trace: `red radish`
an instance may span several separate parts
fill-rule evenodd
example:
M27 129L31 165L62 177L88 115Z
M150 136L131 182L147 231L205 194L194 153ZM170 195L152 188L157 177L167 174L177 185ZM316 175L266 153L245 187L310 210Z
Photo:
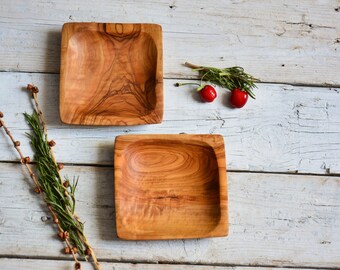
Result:
M232 90L230 98L230 102L234 107L238 108L242 108L246 103L248 99L248 93L238 88L234 88L236 89Z

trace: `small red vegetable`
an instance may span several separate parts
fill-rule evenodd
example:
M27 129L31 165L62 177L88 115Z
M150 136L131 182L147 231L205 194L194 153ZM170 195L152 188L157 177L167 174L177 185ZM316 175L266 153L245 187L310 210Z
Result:
M210 85L205 85L202 90L199 91L200 96L203 101L208 102L213 102L214 100L217 96L216 90Z
M236 89L232 90L230 98L230 102L234 107L238 108L242 108L246 103L248 99L248 93L238 88L234 88Z

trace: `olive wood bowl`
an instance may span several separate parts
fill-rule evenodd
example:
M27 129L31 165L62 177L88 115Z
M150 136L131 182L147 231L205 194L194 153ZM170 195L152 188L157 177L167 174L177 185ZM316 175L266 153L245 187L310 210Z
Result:
M88 125L135 125L161 123L163 115L163 70L162 41L162 30L160 25L152 24L91 23L65 23L62 29L60 81L60 117L62 122L67 124Z
M114 164L115 190L115 201L117 234L119 238L131 240L180 239L224 236L228 234L228 204L225 154L223 137L219 135L123 135L116 137L115 143Z

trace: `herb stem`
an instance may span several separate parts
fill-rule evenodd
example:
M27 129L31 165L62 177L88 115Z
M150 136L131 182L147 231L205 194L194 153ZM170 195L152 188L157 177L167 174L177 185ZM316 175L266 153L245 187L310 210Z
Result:
M190 68L195 69L201 68L201 66L198 66L188 62L185 62L184 64L185 66Z
M40 189L39 185L36 179L35 175L32 170L28 163L24 161L25 159L25 157L22 152L19 146L16 146L15 143L16 142L9 129L6 125L4 121L0 119L0 127L3 127L7 135L10 139L14 145L14 147L19 154L21 163L25 166L29 173L36 186L36 188L38 188Z
M74 179L73 184L65 177L65 182L61 176L60 171L63 167L62 163L57 163L52 147L56 145L54 141L49 141L46 123L39 105L38 96L39 88L30 84L26 87L32 94L34 101L35 109L32 115L25 113L24 115L27 122L32 129L32 133L27 133L35 153L34 157L38 174L36 176L31 168L28 164L30 163L30 158L24 156L20 149L20 141L15 141L10 131L2 119L3 115L0 111L0 127L4 128L5 132L8 136L19 154L21 163L27 168L31 178L36 186L34 190L37 193L44 193L43 199L52 215L54 222L57 226L59 231L58 236L65 242L66 246L65 253L72 254L75 262L74 269L81 269L81 265L77 257L77 253L82 256L87 260L87 256L92 256L95 269L100 270L102 269L95 254L93 249L90 245L84 233L84 228L83 224L78 216L75 212L75 205L76 201L74 195L78 181Z
M43 128L43 133L45 137L45 142L49 142L46 124L41 110L39 104L37 96L39 89L35 86L29 84L27 87L28 90L32 91L32 94L34 101L37 113L38 114L41 125ZM77 234L88 249L89 249L94 262L94 264L97 270L101 270L101 267L94 252L87 239L82 229L77 229ZM51 158L56 168L57 178L59 179L62 189L63 187L64 192L67 192L67 188L65 187L64 182L61 177L60 172L52 147L49 147ZM69 215L69 216L73 216L75 220L78 224L76 224L82 228L82 224L79 217L74 210L72 212L66 205L65 209ZM74 256L72 248L71 250L71 251Z
M202 84L196 83L175 83L175 87L177 87L185 85L195 85L199 86Z
M48 136L46 123L44 120L44 118L41 110L39 104L38 100L37 95L38 92L33 92L32 90L32 94L37 112L43 128L43 132L45 136L46 141L49 142ZM56 166L58 166L54 153L51 147L50 148L50 152L53 160ZM59 180L62 185L63 183L63 182L59 169L57 171ZM32 87L36 87L37 91L38 89L37 87L32 85L28 85L26 89L30 89ZM66 188L63 189L66 190Z
M35 192L37 193L41 193L42 189L39 185L35 175L28 162L25 161L26 159L22 152L20 148L15 142L16 142L9 129L6 125L4 121L0 119L0 127L4 128L5 132L12 142L16 150L21 158L21 162L26 168L29 173L31 178L36 186ZM76 263L80 263L79 262L76 256L68 239L65 239L66 244L69 248ZM47 205L48 208L52 216L54 221L58 220L56 214L53 209L50 205ZM60 226L59 222L54 222L56 223L59 230L59 232L64 233L64 229Z
M185 61L184 66L188 67L196 71L198 71L201 81L207 81L219 86L227 89L231 91L237 88L248 93L253 99L255 99L255 95L252 90L258 87L254 84L260 81L251 75L245 72L243 68L238 66L223 68L222 69L213 67L195 65Z

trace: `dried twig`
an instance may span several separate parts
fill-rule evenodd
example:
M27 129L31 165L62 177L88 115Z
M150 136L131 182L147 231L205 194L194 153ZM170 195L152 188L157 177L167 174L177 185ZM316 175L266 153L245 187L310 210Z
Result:
M14 146L21 158L21 162L26 168L29 173L31 178L35 184L35 186L34 191L38 194L40 194L42 190L38 183L38 181L30 165L30 157L28 156L25 157L22 152L20 148L20 142L15 140L10 131L3 120L1 118L0 121L0 127L4 128L4 129L6 133L13 143ZM68 232L63 230L59 223L59 221L56 214L52 208L52 207L48 205L48 208L51 213L52 214L54 223L56 223L58 228L59 232L58 236L62 235L64 239L67 246L68 250L70 250L74 259L76 263L80 264L76 256L75 252L73 252L73 250L68 238L64 237L66 236ZM3 118L3 113L0 113L0 114Z
M21 163L26 167L35 185L34 191L37 193L44 193L44 200L47 204L47 206L53 217L54 222L57 226L59 231L58 237L66 243L65 253L72 254L75 261L74 269L81 269L81 265L76 255L78 253L83 256L92 256L95 268L101 270L101 267L92 248L87 240L83 230L83 224L75 212L75 202L74 193L77 185L77 181L70 182L67 178L63 180L60 174L60 170L64 167L61 163L57 164L52 148L57 144L52 140L48 140L46 124L43 117L39 104L37 96L39 89L35 86L28 84L27 89L31 92L35 103L36 109L32 115L25 114L26 121L32 128L33 134L26 134L30 137L32 145L35 151L35 160L37 164L37 169L39 173L39 177L36 176L30 166L30 157L25 157L20 149L20 142L15 140L2 119L3 115L0 111L0 128L3 127L6 133L12 142L16 150L19 154Z
M41 124L43 128L43 132L48 143L50 147L50 151L53 162L58 166L57 175L58 173L57 177L62 185L62 187L67 193L67 188L61 176L59 171L63 168L62 164L58 164L55 157L52 147L55 146L55 142L53 140L49 142L48 137L46 123L44 119L42 111L40 108L37 95L39 91L38 87L30 84L27 85L27 90L31 91L32 92L32 96L34 100L35 105ZM99 266L99 263L97 258L84 233L78 229L77 234L78 236L85 245L87 248L85 251L85 255L90 256L92 256L93 259L95 264ZM79 227L83 226L78 216L74 210L73 208L73 213L72 213L78 223Z

